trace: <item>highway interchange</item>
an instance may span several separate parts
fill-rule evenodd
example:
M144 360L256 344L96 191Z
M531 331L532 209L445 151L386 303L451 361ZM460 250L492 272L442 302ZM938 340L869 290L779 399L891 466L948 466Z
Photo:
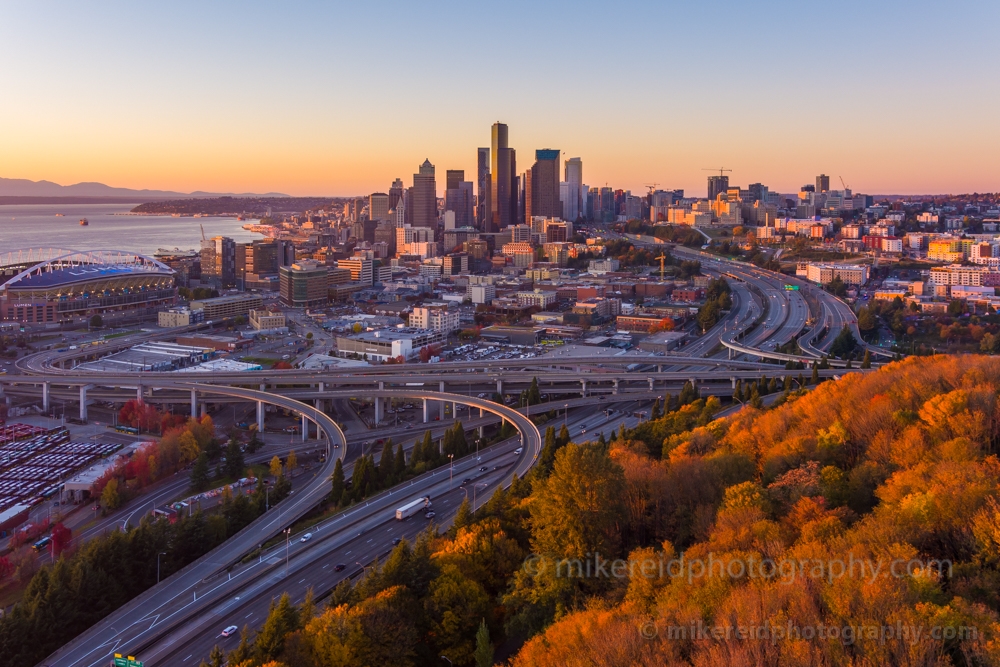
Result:
M466 493L482 505L496 489L529 472L542 447L540 432L521 410L491 402L492 393L521 392L535 376L551 402L533 410L557 410L577 441L635 424L651 401L691 380L703 394L727 394L735 380L784 375L780 362L790 358L809 364L826 352L842 326L857 327L851 307L819 289L787 291L783 285L802 283L755 267L678 248L675 252L700 259L704 272L727 277L733 289L733 307L725 318L698 339L667 356L636 354L515 359L492 362L484 373L481 361L370 367L317 373L298 370L219 374L183 382L173 373L98 375L73 370L73 353L45 352L19 361L21 375L0 377L0 384L8 393L70 401L86 386L88 400L120 400L140 394L147 400L178 405L190 400L196 413L200 402L257 404L260 417L265 403L296 412L317 429L307 446L327 449L326 465L298 484L294 494L221 546L124 606L43 661L51 667L98 667L115 652L136 655L150 666L198 664L217 642L230 650L238 639L218 637L225 625L258 627L272 598L286 591L300 601L309 587L321 595L392 549L395 538L414 539L429 523L419 514L404 521L394 519L393 509L416 497L431 497L438 526L447 526ZM452 422L444 420L446 404L469 406L463 422L467 430L503 419L517 427L518 436L460 460L381 493L312 527L311 540L287 542L279 545L241 566L243 557L275 537L318 504L329 491L329 480L337 459L343 460L348 476L367 439L392 437L412 441L430 427L436 437ZM324 409L330 401L343 405L351 398L423 402L423 425L385 426L346 435ZM798 337L801 354L783 355L775 350ZM158 498L182 490L184 480L157 489ZM809 290L820 311L812 312L801 291ZM119 524L122 515L97 525L105 529ZM127 336L116 345L133 345L137 341ZM842 369L830 369L824 376L843 374ZM132 512L149 506L149 497Z

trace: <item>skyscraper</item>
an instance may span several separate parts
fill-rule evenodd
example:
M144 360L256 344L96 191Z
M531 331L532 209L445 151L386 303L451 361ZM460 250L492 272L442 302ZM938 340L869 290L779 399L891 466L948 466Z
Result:
M710 201L715 199L719 193L726 193L729 187L729 177L724 175L713 176L708 176L708 198Z
M490 194L491 190L490 167L490 148L480 148L477 153L477 180L476 225L480 230L485 230L491 215Z
M388 220L388 212L390 208L389 203L390 199L389 195L382 193L372 193L369 197L369 218L374 221Z
M394 180L389 191L389 210L394 210L399 206L404 194L404 185L401 179L398 178Z
M492 127L491 174L490 204L491 208L491 227L486 231L497 231L517 223L518 199L516 163L515 150L508 147L508 127L498 121Z
M535 216L561 218L563 214L560 198L559 173L559 163L560 151L556 149L540 149L535 152L535 162L527 175L525 202L526 209L525 220L528 221Z
M412 215L409 219L411 224L416 227L437 227L437 208L435 174L435 167L430 163L428 158L419 168L418 173L413 175L412 200Z
M201 271L203 280L219 284L224 287L230 287L236 285L236 243L232 238L219 236L202 241L200 254L201 264Z
M816 192L822 193L830 191L830 177L824 174L820 174L820 175L816 177Z
M445 211L452 211L455 215L455 226L460 227L473 226L473 183L464 180L464 170L448 170L446 174L447 180L447 186L445 194Z
M577 157L565 160L565 182L560 185L560 197L562 205L562 218L569 221L575 221L582 213L582 203L586 193L582 191L582 160Z

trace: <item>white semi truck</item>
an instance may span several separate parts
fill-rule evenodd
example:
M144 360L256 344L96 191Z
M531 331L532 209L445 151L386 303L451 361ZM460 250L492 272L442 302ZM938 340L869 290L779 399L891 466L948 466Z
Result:
M403 520L425 509L430 509L431 505L430 497L421 497L406 504L396 510L395 515L397 520Z

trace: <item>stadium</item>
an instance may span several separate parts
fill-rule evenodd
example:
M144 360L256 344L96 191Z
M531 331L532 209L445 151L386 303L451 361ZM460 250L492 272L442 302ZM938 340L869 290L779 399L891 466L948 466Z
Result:
M27 324L57 325L85 321L95 315L110 319L135 318L154 315L157 311L176 303L175 272L168 266L150 257L130 252L114 250L77 251L66 249L29 249L0 255L0 318L6 321Z

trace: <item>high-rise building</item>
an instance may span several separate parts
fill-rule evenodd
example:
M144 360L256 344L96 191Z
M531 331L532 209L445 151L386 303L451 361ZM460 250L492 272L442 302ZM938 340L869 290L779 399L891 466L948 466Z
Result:
M491 191L490 164L490 148L480 148L477 152L477 177L476 226L481 230L485 230L491 215L490 195Z
M419 168L419 172L413 175L412 200L412 216L409 216L410 224L416 227L437 227L437 207L435 173L435 167L430 163L428 158Z
M820 174L820 175L816 177L816 192L822 193L830 191L830 177L824 174Z
M560 200L559 170L559 161L560 151L555 149L540 149L535 152L535 162L527 175L525 189L525 221L538 216L558 218L563 216L562 204Z
M328 303L328 268L313 260L302 260L287 267L281 267L279 274L279 290L281 302L290 307L305 308L322 307Z
M454 211L454 227L460 227L472 226L474 221L473 183L464 180L464 170L447 170L447 188L445 194L445 212Z
M351 281L367 286L373 285L373 260L359 257L353 257L337 261L337 268L349 270L351 275Z
M515 150L508 147L508 126L497 121L492 127L491 168L491 188L490 193L491 221L489 229L485 230L494 232L517 223L518 213L518 194Z
M404 196L405 187L401 179L397 178L394 181L389 191L389 210L394 210L398 208Z
M565 181L560 184L560 200L562 207L561 217L566 220L575 221L582 213L582 197L586 195L582 190L582 160L577 157L565 160Z
M202 280L216 283L224 287L233 287L236 283L236 244L234 240L228 237L218 236L202 241L200 255Z
M719 193L726 193L729 188L729 177L724 175L713 176L708 176L708 198L710 201L715 199Z
M374 193L369 196L369 219L373 221L380 221L388 219L390 196L384 193Z
M353 209L351 217L352 221L356 222L361 220L363 214L364 200L360 198L356 198L353 203Z

